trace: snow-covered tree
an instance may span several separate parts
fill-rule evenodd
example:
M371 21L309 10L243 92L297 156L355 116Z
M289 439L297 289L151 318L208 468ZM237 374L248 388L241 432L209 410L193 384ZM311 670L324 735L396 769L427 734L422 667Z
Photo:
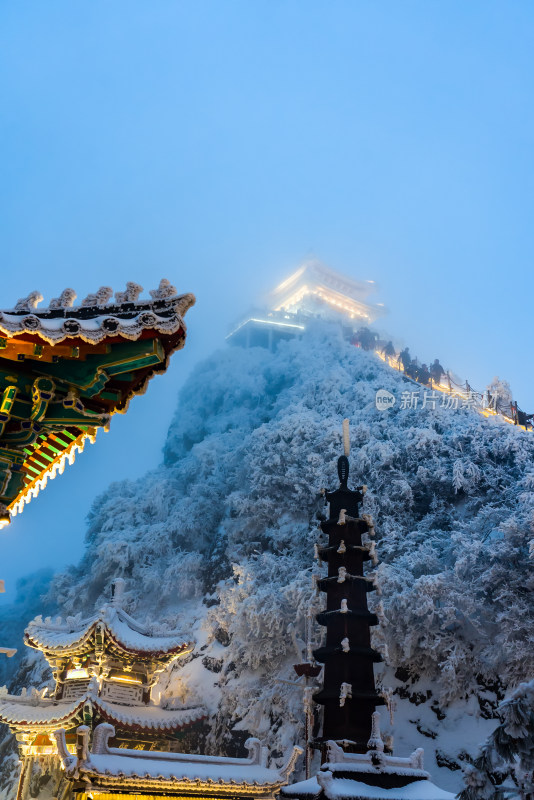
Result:
M278 350L226 348L199 365L185 385L165 444L164 463L138 481L116 482L94 502L88 525L85 554L79 565L55 577L47 602L63 614L90 613L105 598L111 579L121 575L126 581L126 599L136 617L148 616L159 625L181 626L198 640L198 657L165 675L166 691L177 685L201 696L211 712L211 751L231 751L247 735L260 735L277 754L303 734L302 690L282 681L293 681L296 656L290 626L303 647L308 609L315 602L312 581L313 545L317 537L317 515L323 511L320 488L337 486L336 460L342 451L342 419L351 419L351 483L368 485L364 510L375 518L384 625L381 635L389 653L389 667L381 680L394 689L401 716L406 748L427 744L427 764L433 769L428 747L444 750L457 778L472 729L461 720L487 723L505 687L514 687L534 674L531 544L534 540L534 436L493 417L486 419L470 408L401 408L400 398L407 385L403 378L374 355L345 341L340 327L317 322L301 339L279 343ZM374 397L380 388L390 391L399 401L387 411L377 410ZM444 725L457 718L458 733L442 745L439 724L445 714Z
M465 788L459 793L459 800L501 800L505 798L517 797L521 800L532 800L534 796L534 680L522 684L499 706L498 713L500 723L483 746L478 756L464 768L464 778Z
M513 400L513 396L511 388L508 382L496 376L487 387L487 390L491 405L495 408L509 414L510 406Z

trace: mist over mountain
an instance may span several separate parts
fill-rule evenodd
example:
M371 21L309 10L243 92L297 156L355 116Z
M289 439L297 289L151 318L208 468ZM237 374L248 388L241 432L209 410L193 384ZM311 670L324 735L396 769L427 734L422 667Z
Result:
M55 577L43 601L35 602L43 587L37 582L31 598L19 604L19 612L89 613L107 598L112 578L126 579L126 609L136 617L150 620L154 631L180 627L196 639L198 648L185 664L178 661L160 680L161 695L205 703L210 715L207 734L198 744L210 752L234 752L249 735L259 736L278 759L293 741L303 739L302 689L294 684L293 664L304 657L307 617L323 607L311 578L323 570L313 558L323 500L319 489L337 486L336 459L342 453L341 428L345 416L351 422L351 484L368 486L363 511L374 516L379 564L375 571L382 595L370 599L383 622L375 633L375 645L382 649L387 663L376 671L378 685L391 690L393 723L384 709L384 730L395 735L395 751L401 756L420 745L426 749L426 767L442 787L458 790L461 764L494 727L493 710L506 691L534 674L532 593L534 584L528 552L534 537L534 437L495 418L485 418L472 409L403 408L402 393L415 387L373 355L347 343L339 325L316 321L300 339L280 343L277 349L227 347L198 366L184 387L166 440L162 465L139 480L113 483L94 503L88 521L85 554L79 565ZM11 684L43 686L51 679L43 658L31 653ZM391 392L398 402L386 411L377 410L374 399L379 388ZM9 787L13 763L6 760L0 784ZM319 643L323 631L313 624L314 643Z

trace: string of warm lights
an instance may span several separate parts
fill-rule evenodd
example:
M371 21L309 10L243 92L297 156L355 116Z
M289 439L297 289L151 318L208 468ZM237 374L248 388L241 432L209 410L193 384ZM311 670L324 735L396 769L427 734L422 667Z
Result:
M246 325L251 322L268 325L269 326L275 326L285 328L289 328L301 330L305 330L305 326L300 324L290 323L268 319L268 320L255 317L250 317L242 322L224 338L229 339L237 333L242 328Z
M467 400L470 396L470 392L466 389L453 389L452 385L444 384L440 381L439 383L432 381L432 389L449 396L457 397L462 400ZM522 426L517 426L515 421L510 417L495 410L489 407L483 407L477 404L474 409L480 414L486 417L494 417L498 416L506 422L517 427L521 427L530 432L534 432L533 429L528 429ZM392 359L376 349L374 353L391 368L401 373L405 374L404 366L396 359ZM474 392L478 395L483 396L482 392ZM410 381L414 382L412 378L406 376ZM391 364L392 360L397 363Z
M23 491L17 498L8 508L12 517L22 512L25 505L30 503L32 499L38 496L39 492L45 488L49 480L53 480L59 474L63 474L66 464L74 465L76 453L82 453L88 440L92 445L96 438L97 428L93 428L88 431L81 434L61 453L55 458L46 471L42 473L28 484ZM7 525L10 521L5 521L0 520L0 527Z
M341 294L324 286L320 286L312 288L305 284L294 293L284 300L274 308L274 312L286 311L290 311L300 304L304 298L309 295L317 297L321 300L337 310L343 311L349 314L352 319L357 317L371 322L371 316L366 310L366 305L355 300L351 302L346 295Z

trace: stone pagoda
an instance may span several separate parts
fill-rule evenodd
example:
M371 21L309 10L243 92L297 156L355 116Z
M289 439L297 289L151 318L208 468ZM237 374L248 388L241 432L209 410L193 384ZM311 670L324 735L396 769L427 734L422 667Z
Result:
M320 524L325 539L317 543L316 554L321 562L328 562L328 575L318 581L318 588L326 594L326 608L316 616L317 622L326 628L326 642L312 653L316 661L324 665L322 689L314 695L314 700L324 707L322 735L312 743L321 751L322 766L314 778L281 788L281 797L293 800L361 800L368 798L379 800L453 800L453 795L440 789L429 780L430 776L423 768L423 752L420 748L407 758L398 758L387 752L380 733L380 714L375 709L385 701L375 688L374 664L382 660L381 655L371 647L371 628L379 623L377 616L368 609L367 594L377 588L374 576L366 573L365 563L377 563L374 539L374 526L370 516L359 514L366 487L349 488L348 429L347 423L345 453L338 461L339 488L324 494L329 505L329 518Z
M364 575L364 562L376 561L375 548L370 534L375 533L369 521L360 517L359 510L366 487L350 490L348 486L349 464L346 456L341 456L338 463L339 489L325 494L330 510L329 519L321 524L322 531L327 537L327 542L318 544L317 551L319 561L328 563L328 575L318 582L318 589L326 593L326 609L317 615L317 622L326 628L326 640L324 645L313 653L315 660L324 665L323 689L313 697L315 701L324 706L323 729L322 739L351 742L347 746L354 752L366 752L371 732L371 713L385 701L376 691L373 664L382 661L381 655L371 647L371 627L378 625L378 617L368 610L367 594L376 589L374 578Z
M38 617L30 623L25 633L25 645L42 652L52 669L55 685L53 691L23 690L20 696L9 695L4 687L0 692L0 721L8 725L16 737L23 766L20 779L19 796L26 797L29 782L38 766L57 779L60 772L60 761L54 733L62 729L64 746L70 752L76 752L76 729L81 723L90 731L102 723L114 726L113 747L171 751L184 746L184 737L201 724L207 713L203 707L178 705L175 698L161 704L152 700L152 690L159 676L173 661L191 653L194 645L177 631L154 635L146 627L135 620L123 609L121 599L124 582L119 578L112 585L112 600L90 618L69 617L65 620Z

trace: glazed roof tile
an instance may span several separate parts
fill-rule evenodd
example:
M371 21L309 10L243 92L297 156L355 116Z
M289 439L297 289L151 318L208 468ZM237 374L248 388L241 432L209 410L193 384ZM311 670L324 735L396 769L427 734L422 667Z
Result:
M50 344L56 344L68 339L77 338L89 343L99 343L113 335L132 340L138 340L145 330L155 330L162 334L172 334L184 327L183 316L196 301L192 293L178 295L175 288L164 279L157 290L152 291L150 300L137 300L141 287L128 296L128 292L117 294L115 303L107 304L112 291L102 292L108 287L103 287L96 294L85 299L80 306L73 307L68 299L61 305L56 301L51 301L49 308L36 308L43 297L37 291L18 301L14 309L0 311L0 333L9 336L24 334L35 334ZM77 296L72 290L65 290L72 292L72 300Z

